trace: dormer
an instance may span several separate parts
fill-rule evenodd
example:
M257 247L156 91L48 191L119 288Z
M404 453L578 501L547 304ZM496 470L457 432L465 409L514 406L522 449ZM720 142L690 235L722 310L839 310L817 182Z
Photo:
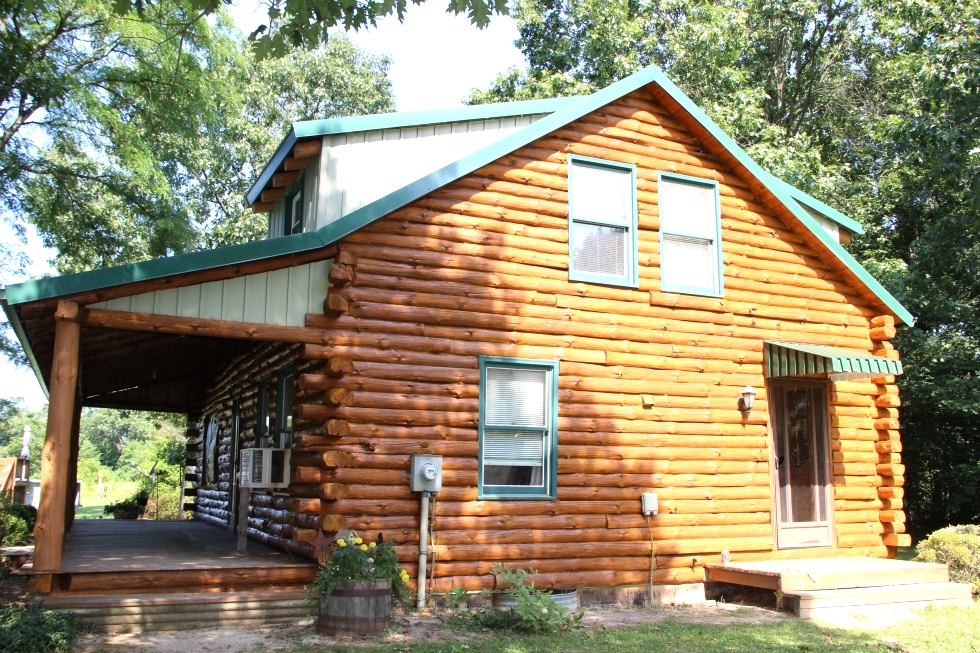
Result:
M508 136L565 106L577 98L553 99L460 107L447 110L395 113L294 123L291 130L248 194L247 200L255 213L269 213L268 238L274 238L319 229L384 196Z

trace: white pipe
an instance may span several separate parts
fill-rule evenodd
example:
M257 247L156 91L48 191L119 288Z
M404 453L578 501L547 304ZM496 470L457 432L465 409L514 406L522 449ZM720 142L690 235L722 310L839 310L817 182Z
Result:
M418 586L417 609L423 608L425 604L425 581L426 577L428 536L429 504L431 493L423 490L422 494L420 524L420 539L418 573Z

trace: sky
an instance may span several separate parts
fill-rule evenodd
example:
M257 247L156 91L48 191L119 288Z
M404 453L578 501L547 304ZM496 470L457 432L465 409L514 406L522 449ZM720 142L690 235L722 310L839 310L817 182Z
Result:
M393 17L379 20L377 27L349 34L351 40L360 47L391 58L390 76L398 110L403 111L458 107L474 88L486 89L497 75L512 66L523 67L523 57L513 42L518 38L516 23L509 16L495 16L483 31L473 26L466 17L446 12L448 0L428 0L420 6L409 3L403 24ZM10 399L21 397L33 409L40 409L47 401L32 370L18 368L0 356L0 397ZM230 9L238 27L247 35L266 20L265 7L255 0L236 0ZM48 262L53 256L53 251L44 249L36 235L32 235L26 249L34 262L26 279L54 273ZM13 234L0 233L3 241L12 242ZM10 279L14 282L25 279Z

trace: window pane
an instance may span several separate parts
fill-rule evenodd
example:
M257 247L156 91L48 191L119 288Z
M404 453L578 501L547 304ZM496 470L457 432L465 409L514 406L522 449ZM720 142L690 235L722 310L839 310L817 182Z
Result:
M661 220L661 231L700 236L713 239L715 234L716 227L715 210L716 212L715 191L713 187L673 182L661 179L659 200Z
M547 427L547 408L546 393L548 371L541 370L495 367L486 367L485 423L489 425L508 426Z
M664 234L661 255L661 264L662 286L714 289L712 252L711 241L675 236Z
M573 271L622 277L626 277L626 254L628 232L625 228L611 227L573 222L572 234Z
M484 433L483 447L484 485L503 485L541 487L543 483L544 451L545 434L541 431L504 431L487 429Z
M573 219L607 222L629 225L631 221L632 175L630 170L608 168L578 163L574 163L571 173L572 215Z

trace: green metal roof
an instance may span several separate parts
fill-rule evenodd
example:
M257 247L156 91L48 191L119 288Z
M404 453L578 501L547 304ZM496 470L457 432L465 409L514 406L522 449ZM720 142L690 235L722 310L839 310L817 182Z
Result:
M779 187L787 194L799 203L822 215L827 219L837 223L852 233L864 234L865 230L861 224L832 207L776 177L766 172L764 182L771 190L774 185Z
M873 293L905 324L913 324L913 316L839 244L796 200L817 204L830 217L836 211L765 172L722 130L655 66L651 66L589 96L531 103L507 103L513 111L516 104L537 113L550 106L559 108L540 120L344 216L317 231L129 265L14 285L7 289L8 302L14 304L55 297L137 281L305 251L330 244L441 187L494 161L575 120L651 83L656 83L688 112L742 164ZM378 128L399 114L389 114L386 118L341 119L360 126L371 124ZM468 113L481 107L467 107L451 112L459 119L489 114ZM857 231L861 226L850 220L850 229ZM435 116L448 114L440 112L421 112Z
M900 361L822 345L779 341L766 341L764 347L764 365L766 378L802 376L810 374L826 373L833 380L841 380L888 375L897 375L903 372L902 365Z
M255 202L271 178L298 140L339 134L411 127L475 120L482 120L529 115L549 114L579 99L578 97L557 98L466 106L445 109L390 113L296 122L245 197L249 205Z

